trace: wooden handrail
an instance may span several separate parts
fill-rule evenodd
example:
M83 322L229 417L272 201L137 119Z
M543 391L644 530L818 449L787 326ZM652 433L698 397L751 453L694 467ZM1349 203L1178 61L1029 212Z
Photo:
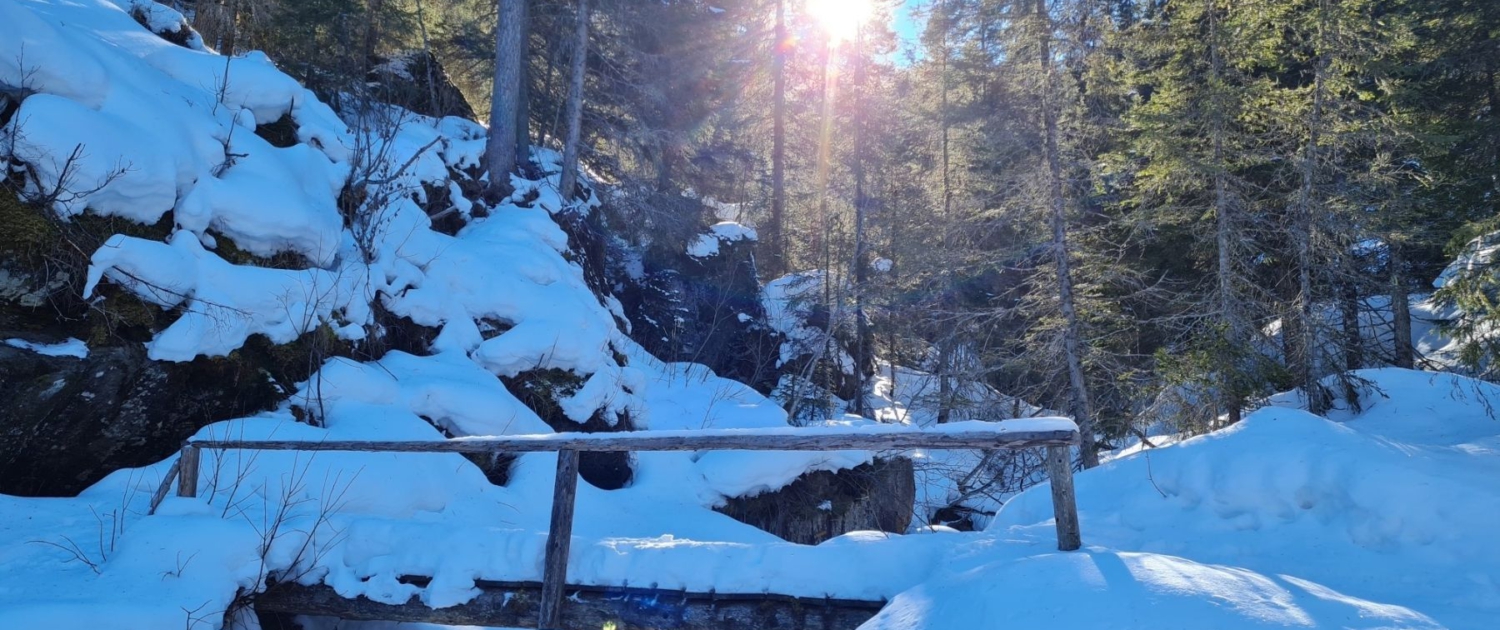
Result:
M774 451L794 451L944 449L1013 449L1043 446L1068 446L1080 443L1077 428L1035 429L1006 429L1002 423L994 429L972 428L966 425L990 423L964 423L964 427L954 430L917 430L897 425L890 428L870 427L863 430L791 429L728 429L697 431L648 431L601 433L566 433L486 437L471 437L425 441L405 441L193 440L188 445L211 450L239 449L266 450L445 453L494 453L555 452L571 450L602 452L739 450Z
M1025 419L1005 423L965 422L942 425L925 430L899 425L878 425L852 428L840 427L745 429L716 429L696 431L655 431L471 437L426 441L193 440L184 444L179 462L175 465L179 497L196 497L200 451L206 449L435 453L502 453L559 452L549 533L545 554L539 628L560 629L580 452L755 450L760 451L890 451L920 449L1013 449L1044 447L1046 467L1050 478L1059 550L1070 551L1080 548L1081 540L1073 487L1071 448L1081 440L1075 424L1065 419ZM169 473L157 495L163 495L173 476Z

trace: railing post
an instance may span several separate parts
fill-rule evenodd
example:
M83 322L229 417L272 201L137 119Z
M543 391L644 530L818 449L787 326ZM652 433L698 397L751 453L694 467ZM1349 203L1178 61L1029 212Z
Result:
M1046 451L1046 467L1049 475L1057 534L1058 546L1059 551L1072 551L1081 548L1081 534L1075 496L1070 450L1069 446L1047 446Z
M566 588L568 558L570 547L580 453L575 450L559 450L550 525L545 552L543 579L539 617L539 628L543 630L561 630L562 606Z
M148 515L154 515L159 506L162 502L177 478L182 462L181 457L178 460L174 461L163 478L157 489L153 494L148 511Z
M198 484L200 448L188 442L182 447L179 462L177 496L182 497L196 497Z

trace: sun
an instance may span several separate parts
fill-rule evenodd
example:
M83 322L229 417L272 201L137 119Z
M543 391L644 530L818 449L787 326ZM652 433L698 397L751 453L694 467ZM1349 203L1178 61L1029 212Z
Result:
M859 28L873 13L872 0L807 0L806 11L819 22L825 31L835 43L855 38Z

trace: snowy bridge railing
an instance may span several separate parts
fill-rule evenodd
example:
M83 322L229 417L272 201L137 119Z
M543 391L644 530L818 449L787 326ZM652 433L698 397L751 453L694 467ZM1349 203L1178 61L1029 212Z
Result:
M164 498L175 476L178 496L193 497L197 495L200 453L203 449L506 454L536 452L559 453L537 621L541 629L560 629L565 590L574 589L566 584L566 569L570 548L580 452L601 452L747 450L770 451L891 451L921 449L1004 449L1045 448L1059 549L1072 552L1081 546L1069 447L1079 444L1079 431L1070 419L1038 418L1001 422L960 422L923 430L899 425L877 425L854 428L807 428L725 429L689 431L647 431L627 433L569 433L461 438L433 441L281 441L195 440L185 443L179 457L153 498L152 508Z

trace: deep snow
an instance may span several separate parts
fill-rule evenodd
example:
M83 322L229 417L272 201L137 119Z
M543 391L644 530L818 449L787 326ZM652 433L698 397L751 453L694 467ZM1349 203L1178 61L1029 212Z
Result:
M1078 554L1036 553L1047 537L1051 508L1044 483L1007 504L986 533L1001 542L969 563L949 567L932 582L899 596L869 628L981 628L1048 623L1058 627L1183 628L1227 627L1488 628L1500 614L1500 543L1486 534L1500 511L1500 422L1489 410L1500 398L1500 388L1452 375L1385 369L1358 372L1373 385L1362 412L1336 411L1330 420L1287 407L1267 407L1228 429L1117 459L1075 478L1086 550Z

